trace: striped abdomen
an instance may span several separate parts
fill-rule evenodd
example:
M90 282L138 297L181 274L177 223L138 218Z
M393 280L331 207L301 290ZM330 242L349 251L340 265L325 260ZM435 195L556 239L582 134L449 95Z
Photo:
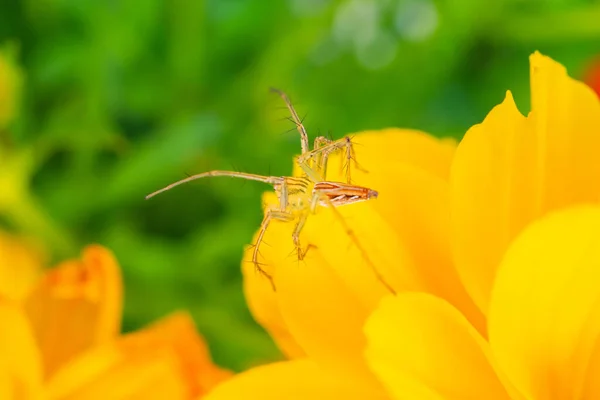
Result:
M359 186L337 182L319 182L314 184L313 194L317 192L326 196L328 200L321 200L318 202L322 205L330 205L338 206L350 204L368 200L372 198L377 198L378 192L371 189Z

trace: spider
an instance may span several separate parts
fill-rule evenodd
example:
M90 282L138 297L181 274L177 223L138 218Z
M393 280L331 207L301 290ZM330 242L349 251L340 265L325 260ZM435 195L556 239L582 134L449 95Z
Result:
M308 135L302 122L287 95L280 90L271 87L271 91L279 95L285 103L300 135L301 143L301 154L294 159L303 172L300 177L285 176L267 176L233 171L215 170L193 175L173 183L146 196L147 199L185 183L207 177L224 176L262 182L273 186L278 199L278 205L266 206L252 255L252 261L257 271L269 280L274 291L275 285L272 276L266 272L258 261L259 249L266 231L271 221L276 220L287 222L295 222L292 239L297 252L298 260L303 260L311 244L303 251L300 242L300 235L309 215L314 213L319 205L334 208L378 198L378 192L369 188L351 184L350 164L353 160L357 168L363 170L356 162L351 138L347 136L338 140L332 140L322 136L316 138L312 149L310 149ZM328 159L331 154L340 151L345 152L345 182L330 181L326 180ZM340 214L336 212L337 217L342 221L347 233L365 256L367 255L352 231L348 228ZM372 264L370 265L377 277L389 290L393 292Z

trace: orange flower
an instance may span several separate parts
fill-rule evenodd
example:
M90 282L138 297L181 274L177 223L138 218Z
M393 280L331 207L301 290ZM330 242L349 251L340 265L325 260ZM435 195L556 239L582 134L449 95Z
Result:
M481 124L471 128L454 153L451 145L415 132L395 130L356 136L358 159L371 173L363 175L357 172L357 182L380 191L378 200L340 210L351 230L356 233L364 251L349 240L348 229L326 208L310 219L303 241L317 246L300 264L293 258L288 225L279 223L271 232L263 252L265 263L271 265L278 291L273 293L249 265L244 265L248 302L257 320L265 326L290 360L250 370L216 387L208 397L213 400L260 394L263 399L295 398L496 399L600 398L597 376L599 369L600 307L600 206L600 102L590 88L569 78L562 66L536 52L531 58L532 112L525 118L517 110L510 94ZM374 276L375 267L395 289L396 295L387 294Z
M24 266L21 280L3 281L0 291L0 352L2 361L0 365L0 398L12 399L135 398L172 398L190 399L207 392L214 384L227 377L228 373L213 365L206 347L196 331L190 317L184 313L177 313L141 331L119 336L122 301L122 286L119 268L112 254L101 246L93 245L84 249L82 260L70 260L45 273L41 273L41 263L34 262L36 256L28 257L23 249L15 248L16 252L3 252L0 261L0 270L4 276ZM11 288L10 283L29 288L16 294ZM14 245L3 238L2 249Z

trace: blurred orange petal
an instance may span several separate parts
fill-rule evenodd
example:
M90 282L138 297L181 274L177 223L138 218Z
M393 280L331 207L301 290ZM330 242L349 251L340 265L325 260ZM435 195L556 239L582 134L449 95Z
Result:
M212 363L205 344L198 334L190 317L184 313L177 313L140 331L123 336L114 342L100 346L88 351L71 361L58 371L48 384L48 394L50 399L139 399L189 399L205 393L230 376L230 372L219 368Z
M532 110L527 119L519 113L509 92L503 103L492 110L483 123L470 129L458 147L451 173L454 251L457 268L468 291L483 312L487 313L492 284L502 256L510 243L522 229L532 221L551 211L579 203L596 202L600 199L600 158L598 154L600 147L600 103L595 93L587 86L570 78L563 66L536 52L530 57Z
M52 400L76 400L109 399L113 400L138 399L188 399L186 383L183 377L179 374L177 357L172 350L162 348L154 349L146 349L145 353L139 354L135 357L129 357L113 348L99 347L85 353L57 372L47 386L46 398Z
M232 373L213 365L208 347L197 331L193 320L190 315L184 312L178 312L155 323L148 328L125 337L123 342L125 346L129 346L136 351L152 347L169 347L174 350L179 361L179 369L188 384L190 395L194 396L205 393L221 381L230 377Z
M382 301L379 308L370 317L365 327L368 343L366 357L370 365L395 399L437 399L452 400L475 399L510 399L509 395L496 374L488 343L452 305L437 297L424 293L404 293L397 296L391 296Z
M387 399L386 395L372 392L368 386L364 386L359 382L351 381L332 375L328 370L324 370L314 362L308 359L300 359L292 361L281 362L251 369L237 375L226 382L218 386L203 399L208 400L252 399L271 400L287 399L292 400L302 400L309 399L314 400L349 399Z
M7 300L0 298L0 399L18 399L27 400L40 398L42 379L42 373L41 358L28 322L21 308Z
M42 353L46 377L50 377L61 365L77 354L91 347L112 339L119 333L122 305L122 286L119 267L114 257L110 251L100 246L92 245L84 249L82 260L73 260L64 262L48 272L26 300L26 310L32 325L35 337Z
M37 247L21 238L18 238L0 231L0 295L10 299L19 300L23 299L29 292L41 277L45 258L41 250Z

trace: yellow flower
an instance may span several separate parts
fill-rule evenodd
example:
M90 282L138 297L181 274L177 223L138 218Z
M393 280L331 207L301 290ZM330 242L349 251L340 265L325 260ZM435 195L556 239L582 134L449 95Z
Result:
M229 373L213 365L204 342L196 332L191 318L186 313L176 313L142 330L119 336L122 301L122 285L118 264L110 252L101 246L93 245L84 249L82 259L66 261L43 274L38 256L27 254L26 247L17 245L13 239L3 235L0 239L0 270L3 278L10 276L11 280L2 279L0 287L0 399L80 399L103 398L117 399L144 398L192 399L207 392L214 384L226 378ZM15 276L14 270L21 271Z
M209 397L215 399L240 397L245 393L261 393L261 398L362 398L386 397L385 389L369 368L364 357L366 342L363 329L366 320L389 291L375 276L374 267L396 292L415 290L434 294L447 300L467 315L473 324L483 329L483 317L462 286L452 262L450 236L450 167L456 145L452 140L440 140L418 131L387 129L382 131L364 132L354 136L357 161L368 171L353 170L354 182L379 191L378 200L338 208L345 222L341 222L331 210L323 208L309 218L301 237L302 246L313 245L302 262L297 261L291 237L292 224L273 222L266 234L260 260L273 274L277 292L273 291L268 281L254 271L252 263L244 262L245 288L249 306L255 317L273 337L282 350L291 360L251 370L232 379L231 384L220 385ZM328 179L344 181L337 167L341 159L330 159ZM356 234L360 248L354 244L348 230ZM250 260L252 249L248 249L245 259ZM274 201L269 193L265 198L266 202Z
M303 240L316 246L302 263L290 257L289 226L279 223L267 240L271 246L261 250L266 263L272 265L278 291L274 294L249 265L245 265L246 292L250 309L291 360L252 369L218 386L208 397L213 400L260 393L262 399L297 398L488 399L585 399L600 398L600 382L595 378L600 370L600 238L600 130L600 101L588 87L568 77L564 67L537 53L531 56L532 112L525 118L517 110L510 94L481 124L471 128L454 153L451 145L417 133L397 130L357 135L359 162L371 171L355 180L380 192L378 200L340 210L365 249L360 251L330 211L322 210L312 219ZM386 294L370 269L377 268L398 294Z
M597 344L600 337L600 243L598 237L600 230L600 157L600 102L591 89L567 76L564 67L536 52L531 58L532 112L525 118L518 112L509 92L504 103L496 107L482 124L472 128L460 144L453 163L451 178L456 265L468 291L487 317L489 340L477 332L456 309L441 299L423 294L405 294L385 301L365 326L368 339L367 360L391 392L398 397L419 397L417 393L443 399L483 398L544 399L600 399L600 350Z
M474 329L457 309L440 298L424 293L406 293L384 300L368 321L365 329L368 339L366 358L393 398L462 399L574 399L600 399L600 348L598 340L600 334L600 206L581 205L565 209L547 216L531 224L510 246L499 267L492 292L488 317L489 341Z

